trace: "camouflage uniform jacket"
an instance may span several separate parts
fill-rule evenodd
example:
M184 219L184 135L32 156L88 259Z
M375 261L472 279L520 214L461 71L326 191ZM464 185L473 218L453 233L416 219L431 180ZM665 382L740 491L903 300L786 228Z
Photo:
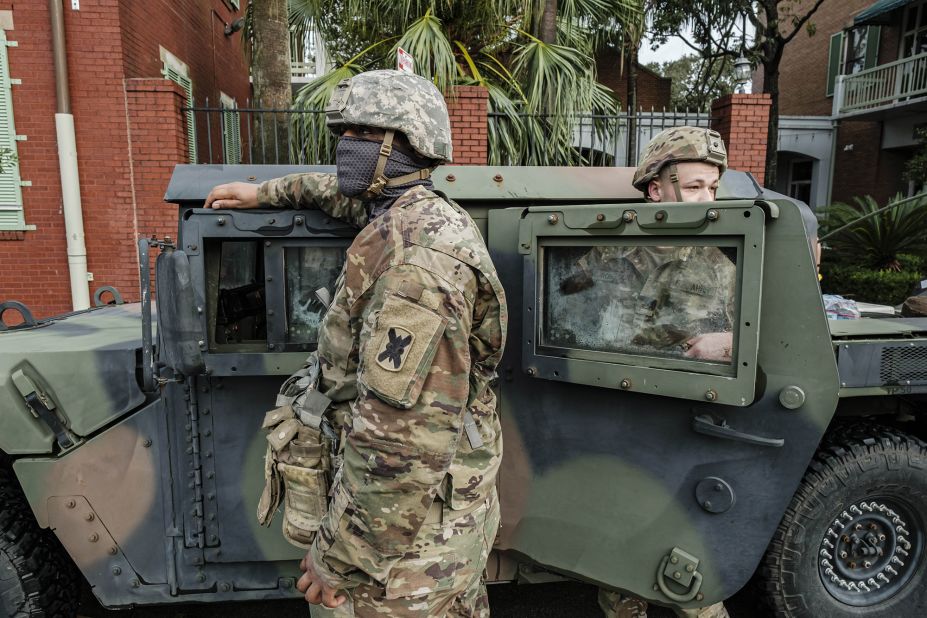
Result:
M591 308L599 314L592 319L581 311L572 319L564 311L567 323L556 326L561 334L580 346L609 351L646 354L656 351L672 356L682 356L684 351L680 344L699 334L731 331L734 322L736 266L720 249L713 247L596 246L578 260L579 271L560 284L564 302ZM583 292L570 299L569 293ZM599 327L590 329L590 324L595 324Z
M408 573L419 529L436 496L441 496L449 509L467 511L487 502L493 491L503 448L494 392L490 386L503 350L508 317L504 293L479 231L466 212L422 187L414 187L401 196L388 211L365 226L347 251L347 259L330 308L321 326L318 349L322 368L321 391L350 408L342 469L333 486L331 506L311 550L318 573L332 586L341 589L375 582L390 588L398 573ZM337 179L328 174L297 174L264 183L258 192L261 205L320 208L332 216L363 226L367 218L362 203L337 194Z

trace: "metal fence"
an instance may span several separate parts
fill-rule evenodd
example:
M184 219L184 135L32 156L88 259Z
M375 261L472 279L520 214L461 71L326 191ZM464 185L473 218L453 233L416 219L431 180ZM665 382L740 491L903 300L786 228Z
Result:
M193 117L196 127L199 163L221 164L254 163L312 165L334 164L334 140L325 126L324 112L320 110L209 107L208 103L203 107L182 108L186 118ZM667 128L682 125L710 127L713 120L708 112L695 112L664 110L650 112L578 115L573 119L572 144L577 156L570 158L573 164L588 166L633 166L655 134ZM520 152L510 150L504 152L490 139L489 161L505 165L525 165L527 160ZM489 113L489 132L503 130L503 124L512 122L511 118L498 113ZM544 120L538 116L522 116L524 120ZM560 164L560 161L539 161L535 164ZM632 130L637 139L628 143ZM633 142L635 152L628 152Z

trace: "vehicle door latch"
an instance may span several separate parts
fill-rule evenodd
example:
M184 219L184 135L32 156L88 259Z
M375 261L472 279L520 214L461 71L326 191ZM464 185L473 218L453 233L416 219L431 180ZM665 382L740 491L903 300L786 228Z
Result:
M675 546L669 554L663 557L656 574L657 588L668 598L678 603L686 603L693 600L698 596L702 583L702 575L698 570L700 559ZM670 584L677 588L682 588L686 592L676 592L670 588Z
M34 417L47 426L55 435L60 448L67 449L73 447L75 442L62 420L55 411L57 407L55 403L50 397L34 384L32 380L20 369L12 373L12 380Z

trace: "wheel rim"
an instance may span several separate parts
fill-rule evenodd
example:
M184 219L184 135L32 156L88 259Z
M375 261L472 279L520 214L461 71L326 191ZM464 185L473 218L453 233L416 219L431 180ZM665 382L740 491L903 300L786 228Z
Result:
M823 585L830 595L839 601L852 606L868 606L877 604L895 595L911 580L917 569L924 551L924 535L921 517L914 509L894 498L875 498L860 501L835 515L825 533L818 552L819 571Z

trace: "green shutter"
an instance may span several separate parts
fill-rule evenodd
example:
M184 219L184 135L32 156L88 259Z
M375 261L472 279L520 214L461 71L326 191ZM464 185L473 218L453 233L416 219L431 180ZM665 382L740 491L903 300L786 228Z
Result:
M833 96L836 79L840 72L844 36L842 31L831 35L830 42L826 89L826 96Z
M240 116L237 111L227 111L222 113L223 125L223 159L225 164L239 164L241 160ZM228 109L237 109L233 106L229 106Z
M172 68L166 66L163 71L164 76L168 79L180 85L184 90L186 97L186 107L190 108L194 107L193 89L191 79ZM189 162L194 164L198 162L197 149L197 140L195 118L195 111L189 110L185 112L186 118L186 128L188 140L188 148Z
M868 26L866 36L867 40L866 45L866 53L864 69L868 69L877 65L878 61L881 26Z
M18 161L7 161L0 176L0 230L22 230L26 228L24 219L20 172ZM13 155L17 154L16 135L13 116L12 97L12 88L8 66L7 41L4 30L0 29L0 148L8 149Z

